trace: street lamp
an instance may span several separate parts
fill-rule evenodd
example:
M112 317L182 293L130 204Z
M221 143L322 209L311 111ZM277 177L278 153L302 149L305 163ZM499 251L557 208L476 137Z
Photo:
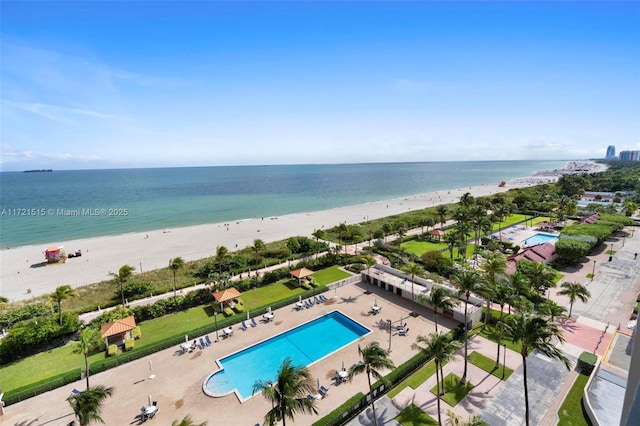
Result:
M389 332L389 344L388 351L390 354L391 350L391 345L392 327L392 323L391 319L388 319L387 321Z
M593 260L593 265L591 281L593 281L595 274L596 260Z
M216 338L215 342L218 342L219 340L218 332L217 317L217 312L214 311L214 315L215 327Z

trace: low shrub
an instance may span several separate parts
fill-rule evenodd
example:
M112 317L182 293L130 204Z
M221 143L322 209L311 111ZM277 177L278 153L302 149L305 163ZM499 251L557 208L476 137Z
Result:
M233 309L235 312L240 313L244 312L245 310L243 305L238 303L237 305L236 303Z
M136 326L133 331L133 338L136 339L136 340L141 338L141 331L140 326Z
M583 374L590 375L594 368L597 362L597 355L587 351L583 351L579 357L578 362L578 366L580 370Z
M223 310L224 315L228 317L233 316L234 314L233 310L229 307L225 307Z
M117 345L113 344L112 344L108 346L107 356L110 356L108 357L114 356L118 354L118 349Z
M133 350L135 345L135 340L132 338L125 340L125 351L128 351L126 352Z

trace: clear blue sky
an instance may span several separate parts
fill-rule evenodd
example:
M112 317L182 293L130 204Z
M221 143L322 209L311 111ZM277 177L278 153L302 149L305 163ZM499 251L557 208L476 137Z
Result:
M573 159L603 157L608 144L621 149L640 149L640 2L628 2L278 2L175 2L169 1L63 2L1 1L1 170L18 170L44 167L57 169L207 165L530 159Z

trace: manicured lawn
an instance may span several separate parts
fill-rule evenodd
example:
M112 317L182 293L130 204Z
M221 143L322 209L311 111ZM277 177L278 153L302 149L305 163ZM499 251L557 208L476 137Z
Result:
M79 368L84 368L84 361L81 355L73 354L71 344L22 359L4 366L0 370L0 387L5 392L24 386ZM135 348L140 348L157 343L169 337L183 334L188 335L191 330L213 323L213 311L210 306L200 306L140 323L142 338L135 342ZM302 293L303 289L287 285L289 279L263 287L253 289L243 293L241 297L247 310L251 313L251 309ZM89 363L105 359L105 352L100 352L90 356ZM219 314L218 321L224 317Z
M559 408L558 413L559 419L558 426L590 426L591 424L587 419L583 410L582 401L583 391L589 378L590 377L583 374L579 374L561 407Z
M337 265L332 267L326 268L318 271L313 274L313 276L319 285L324 285L347 278L353 275L341 269Z
M459 385L460 377L450 372L444 379L444 386L445 394L440 398L453 407L463 399L474 386L469 381L464 385ZM437 396L437 385L431 389L431 393Z
M413 374L404 380L391 390L388 394L391 399L396 396L403 390L408 386L415 390L419 386L435 374L435 363L432 361L430 361Z
M411 403L408 407L401 411L395 419L403 426L419 426L438 425L438 422L415 405Z
M436 243L422 240L414 239L415 240L408 241L401 244L401 247L405 250L419 256L428 251L433 251L446 249L447 247L446 243Z
M513 372L513 370L507 367L505 369L502 363L496 370L495 365L495 360L488 357L475 351L474 351L468 356L468 361L474 365L491 374L496 377L505 380L507 380ZM501 348L501 359L502 357L502 352L503 348ZM504 379L503 378L503 367L504 369Z

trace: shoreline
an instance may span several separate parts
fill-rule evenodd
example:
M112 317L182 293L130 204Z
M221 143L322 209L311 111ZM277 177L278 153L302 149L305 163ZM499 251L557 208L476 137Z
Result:
M12 301L19 301L51 292L58 286L68 284L74 288L110 279L110 272L116 272L124 263L136 267L136 273L166 267L170 259L179 256L188 262L214 256L217 246L224 246L233 251L252 245L255 239L271 242L298 235L311 237L313 230L330 228L342 222L354 224L416 210L457 202L462 194L469 192L475 197L491 195L516 188L525 187L556 181L561 174L576 172L569 167L582 170L586 166L591 168L589 173L607 169L603 164L586 162L568 162L564 169L537 173L533 175L508 181L506 187L498 187L499 183L437 191L411 196L329 209L262 218L240 219L226 223L214 223L106 236L101 236L5 249L0 251L0 294ZM44 261L43 251L46 247L57 244L64 246L67 253L82 248L82 257L68 259L66 263L35 267Z

